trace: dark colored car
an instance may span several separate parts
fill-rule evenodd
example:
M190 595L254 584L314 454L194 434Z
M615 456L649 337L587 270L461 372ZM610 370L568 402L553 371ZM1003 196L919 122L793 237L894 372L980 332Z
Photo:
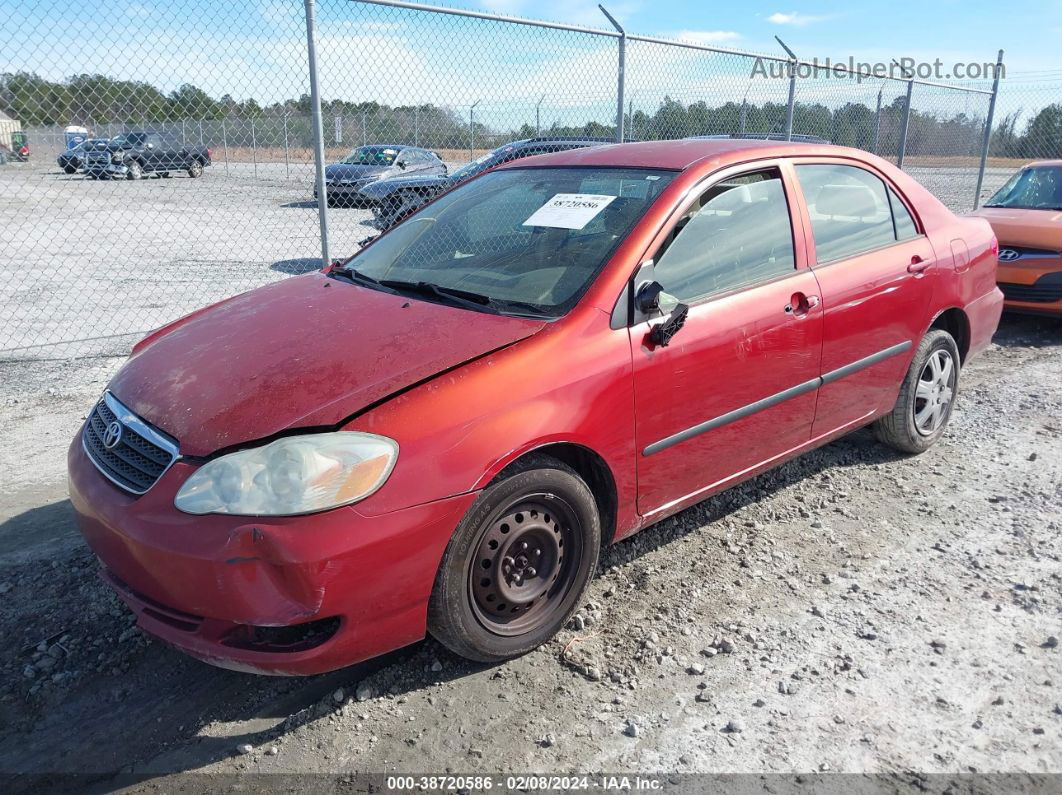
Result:
M190 177L196 178L202 175L204 167L211 165L212 151L206 147L185 145L176 136L152 131L132 131L117 135L107 141L106 147L86 151L84 173L91 178L125 178L131 180L140 180L144 175L153 173L168 178L173 171L186 171Z
M548 641L577 611L602 549L748 478L869 424L881 442L908 454L926 451L946 433L964 365L990 344L1004 301L996 285L996 240L984 219L958 218L915 180L881 158L850 148L772 142L683 140L587 148L506 164L452 189L340 264L235 296L163 327L139 342L89 414L68 452L70 498L78 523L109 581L147 632L211 664L257 673L310 674L344 666L432 636L460 655L487 662L512 658ZM964 454L956 447L936 459L944 467Z
M418 209L439 194L499 164L530 156L557 152L611 143L611 139L593 138L576 138L540 137L507 143L473 161L466 164L447 176L401 175L372 182L359 190L362 202L374 206L374 218L371 225L383 231Z
M325 177L329 206L365 206L371 202L359 194L359 189L378 180L399 176L408 176L418 178L445 178L448 169L436 153L423 148L394 144L380 144L357 147L342 161L326 166ZM315 185L313 198L317 199L317 190Z
M87 139L64 151L57 158L58 167L67 174L74 174L84 165L87 152L95 150L106 150L108 139Z

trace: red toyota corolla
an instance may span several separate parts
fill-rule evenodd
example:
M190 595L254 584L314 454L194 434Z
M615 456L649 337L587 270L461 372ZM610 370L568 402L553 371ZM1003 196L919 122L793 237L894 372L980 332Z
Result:
M510 658L549 640L573 613L596 567L599 549L765 469L872 422L881 441L911 454L927 449L944 432L954 403L961 364L987 345L1000 317L995 238L984 219L959 219L912 179L871 154L830 146L723 140L688 140L606 146L522 160L460 186L419 211L343 264L237 296L163 327L139 343L92 412L69 452L71 498L87 540L102 562L104 576L136 613L142 629L205 661L250 672L305 674L335 669L432 635L459 654L485 662Z

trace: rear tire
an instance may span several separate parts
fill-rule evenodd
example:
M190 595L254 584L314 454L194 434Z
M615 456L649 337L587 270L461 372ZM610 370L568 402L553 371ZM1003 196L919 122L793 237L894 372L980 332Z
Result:
M592 492L573 469L548 456L533 456L511 467L483 491L458 526L444 554L429 601L428 630L439 642L460 656L483 662L498 662L527 653L553 637L565 625L578 606L597 565L600 542L600 520Z
M78 169L76 166L71 165L67 165L63 167L64 173L70 175L75 174Z
M933 445L943 434L949 421L957 393L960 368L960 355L954 339L947 331L932 328L923 338L916 351L902 385L896 404L891 412L874 423L873 429L879 441L902 452L915 454L923 452Z
M187 170L188 176L191 178L199 178L203 173L203 165L201 161L197 160L193 160L190 164Z

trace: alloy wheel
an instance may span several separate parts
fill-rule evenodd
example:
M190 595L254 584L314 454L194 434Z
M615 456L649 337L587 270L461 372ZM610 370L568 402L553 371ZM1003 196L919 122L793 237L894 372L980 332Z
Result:
M938 349L932 352L923 367L917 383L913 408L915 426L919 433L925 436L932 435L946 420L955 390L956 365L950 350Z

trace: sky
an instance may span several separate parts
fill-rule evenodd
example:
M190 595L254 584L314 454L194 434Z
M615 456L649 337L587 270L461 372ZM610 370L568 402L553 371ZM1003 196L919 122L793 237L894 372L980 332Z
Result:
M537 106L546 118L570 123L590 111L606 119L615 91L615 40L603 37L476 21L339 0L318 0L322 96L403 104L426 102L464 108L479 100L479 118L501 124L528 117ZM95 0L74 4L68 0L0 0L0 71L30 70L54 80L85 71L150 82L168 91L190 81L216 97L226 93L267 103L307 92L303 3L299 0ZM801 57L888 63L892 58L941 59L946 73L955 62L994 62L998 48L1005 49L1011 92L1004 84L1002 111L1042 102L1048 91L1029 81L1051 79L1062 101L1062 0L1015 0L1007 4L980 0L894 0L890 3L819 3L748 0L737 3L680 2L676 0L614 0L605 4L630 32L772 54L783 53L773 37L778 35ZM754 101L785 100L785 80L750 79L751 59L631 42L628 52L627 87L632 104L650 112L666 93L682 101L739 102L748 91ZM595 3L584 0L464 0L459 7L605 29L610 27ZM799 97L834 104L851 99L872 104L881 83L854 85L849 80L801 82ZM984 111L983 99L926 88L920 100L944 113ZM886 84L886 103L903 91L903 84Z

